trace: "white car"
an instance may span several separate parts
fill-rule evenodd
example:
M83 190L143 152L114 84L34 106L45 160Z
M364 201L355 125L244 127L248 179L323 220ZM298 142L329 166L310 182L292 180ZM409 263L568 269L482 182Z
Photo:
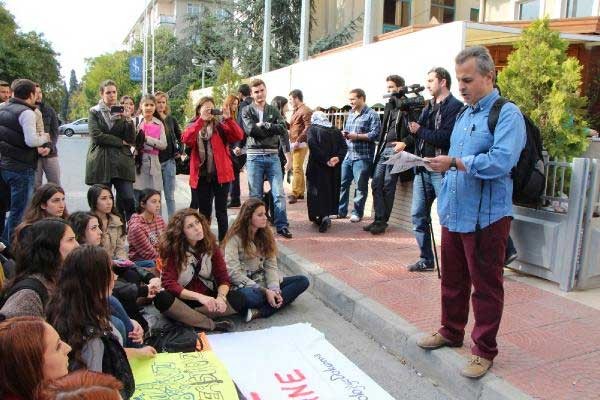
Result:
M88 118L82 118L67 124L61 125L59 128L59 132L65 136L70 137L76 134L89 134L88 125Z

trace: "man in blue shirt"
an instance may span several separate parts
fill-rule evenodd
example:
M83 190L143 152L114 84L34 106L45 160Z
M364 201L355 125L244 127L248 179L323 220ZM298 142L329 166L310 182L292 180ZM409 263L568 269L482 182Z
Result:
M349 95L349 101L352 108L345 123L343 132L348 146L348 151L342 163L340 201L338 213L338 218L345 218L348 212L349 194L350 186L353 180L357 183L354 197L354 206L350 222L358 222L362 219L367 195L369 178L375 151L375 140L379 137L381 126L380 118L374 110L366 106L366 93L361 89L353 89Z
M436 332L419 340L417 344L424 349L434 349L445 346L455 347L462 346L469 310L469 297L473 285L472 299L475 322L471 337L474 343L470 363L461 371L462 375L471 378L480 378L488 371L498 352L496 338L502 315L504 295L503 284L503 271L505 251L512 217L512 197L513 185L510 172L517 162L526 141L526 134L523 116L514 104L508 103L502 107L494 133L490 133L487 122L490 109L500 95L493 87L495 72L495 66L488 50L480 46L464 49L456 57L456 74L461 94L468 106L457 119L452 133L449 154L428 159L431 167L435 171L445 173L438 202L438 209L442 231L441 259L442 263L441 301L442 309L441 328Z

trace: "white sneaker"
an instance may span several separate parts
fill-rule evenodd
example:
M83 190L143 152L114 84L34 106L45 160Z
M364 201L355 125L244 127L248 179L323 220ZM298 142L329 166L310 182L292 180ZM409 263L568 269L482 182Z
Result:
M362 218L357 215L353 214L350 219L350 222L355 223L360 222Z
M249 308L245 317L245 322L249 322L252 320L257 318L259 313L258 309Z

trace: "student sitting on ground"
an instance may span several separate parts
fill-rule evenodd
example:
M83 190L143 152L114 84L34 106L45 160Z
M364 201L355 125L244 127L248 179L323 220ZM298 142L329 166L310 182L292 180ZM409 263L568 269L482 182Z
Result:
M309 285L308 279L302 275L280 278L276 256L277 250L275 241L267 220L265 204L258 199L250 198L243 204L235 221L227 234L223 245L225 249L225 258L232 286L238 292L244 296L247 309L245 316L246 322L261 317L265 318L270 316L295 300Z
M50 293L55 286L59 270L64 260L71 251L78 246L74 232L65 220L50 218L33 223L26 231L22 232L23 236L16 255L16 265L15 278L8 282L0 298L0 312L8 318L18 316L34 316L43 317L46 304Z
M128 234L129 250L129 259L135 262L138 266L146 268L155 268L158 255L158 248L160 237L165 229L165 223L160 214L161 200L161 195L159 191L152 189L144 189L139 198L139 206L136 214L132 216L129 222Z
M14 244L19 242L21 238L21 232L33 223L46 218L52 217L67 220L68 214L65 202L65 193L63 188L53 183L47 183L36 189L30 202L25 211L22 223L16 227L14 236L15 241L12 247L15 252L17 247Z
M113 270L118 276L113 292L113 296L120 302L126 313L131 319L135 319L140 324L144 331L148 331L148 324L141 312L141 306L136 302L140 298L144 298L153 299L155 295L161 288L161 281L150 272L144 268L138 267L131 263L131 266L127 266L122 263L119 264L113 263ZM79 211L72 214L68 220L74 230L77 240L81 244L86 244L98 246L101 244L102 233L99 228L98 218L92 213ZM124 324L125 328L128 324L127 321Z
M54 381L47 385L43 392L43 400L121 400L120 391L123 387L122 383L117 379L110 375L85 370L81 370L70 374Z
M116 209L113 195L109 187L104 185L96 184L90 187L87 194L87 199L90 211L98 217L102 234L101 245L109 254L112 259L120 259L124 260L128 258L125 248L127 235L126 237L125 221Z
M26 316L13 318L0 322L0 383L0 398L7 400L37 400L45 383L65 376L68 372L68 354L71 350L70 346L62 341L54 328L39 317Z
M216 244L216 239L211 231L205 217L193 209L185 209L176 212L170 221L160 246L160 255L164 265L162 273L162 284L166 290L158 294L155 300L155 305L164 315L193 327L209 330L231 331L235 328L231 320L212 321L214 317L229 316L244 308L239 293L229 291L230 283L222 253Z
M56 329L60 335L73 349L69 354L69 370L87 369L112 375L122 382L124 386L121 395L126 399L130 398L135 389L134 378L127 358L138 357L152 357L156 352L152 347L134 348L123 348L123 338L111 322L109 306L109 297L114 285L115 276L111 268L111 259L104 249L97 246L84 245L75 250L67 257L61 270L56 289L48 305L47 319ZM141 342L143 338L138 336L137 341Z

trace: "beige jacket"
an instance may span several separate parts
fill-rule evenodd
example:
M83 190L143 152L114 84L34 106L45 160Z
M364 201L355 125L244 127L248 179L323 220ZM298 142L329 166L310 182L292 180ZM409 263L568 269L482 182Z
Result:
M101 246L107 251L112 259L129 259L125 249L126 241L126 235L123 234L122 229L123 224L119 217L113 214L109 214L108 229L103 229Z
M229 240L225 248L225 259L228 271L231 281L232 288L236 288L259 286L278 291L281 280L277 264L277 260L275 256L268 258L246 254L242 245L241 238L236 235Z

